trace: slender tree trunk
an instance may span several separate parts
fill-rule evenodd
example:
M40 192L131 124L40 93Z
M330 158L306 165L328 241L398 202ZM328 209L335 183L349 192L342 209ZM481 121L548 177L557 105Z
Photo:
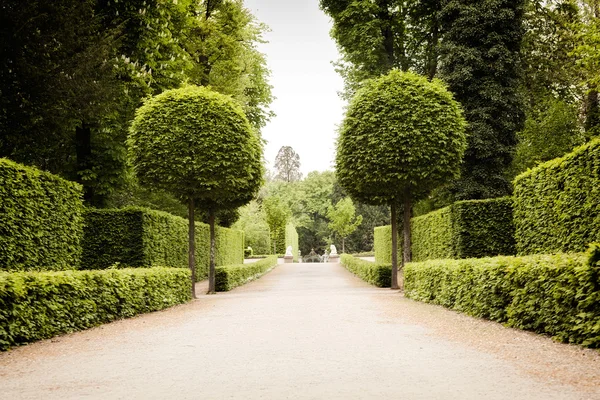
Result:
M216 249L215 236L215 212L211 209L209 212L210 241L210 253L209 276L209 286L208 293L213 295L216 291L215 268Z
M345 252L345 238L342 238L342 254L346 253Z
M188 206L188 236L189 240L188 247L188 265L191 271L191 288L192 298L195 299L197 298L196 294L195 285L196 278L195 257L195 208L193 199L189 199Z
M391 210L392 248L392 272L391 289L398 289L398 261L397 246L398 242L397 227L397 205L394 199L391 205Z
M411 261L411 227L410 223L411 215L411 204L410 197L407 196L404 203L403 226L403 256L401 268L402 284L403 280L404 268L406 264Z
M77 164L78 182L82 184L84 188L84 199L88 204L92 204L93 198L93 191L88 182L83 181L80 174L84 171L91 169L91 158L92 154L91 137L91 126L85 122L82 122L81 126L76 127L75 137L76 141L76 158Z

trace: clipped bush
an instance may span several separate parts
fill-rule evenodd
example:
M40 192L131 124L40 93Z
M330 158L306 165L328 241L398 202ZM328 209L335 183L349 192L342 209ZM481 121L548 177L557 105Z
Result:
M216 268L216 291L220 292L232 290L234 288L245 284L260 277L271 270L277 265L278 261L276 256L269 256L269 257L253 263L221 266Z
M379 263L386 264L391 263L392 259L392 236L391 225L374 227L374 254L376 262ZM398 246L399 255L402 250L402 244L401 235L399 235Z
M580 252L585 250L590 242L600 241L600 137L562 157L547 162L518 176L514 182L516 238L518 254L527 254L561 252Z
M340 262L345 268L364 281L381 288L389 288L391 285L391 265L371 262L354 257L348 254L342 254L340 257Z
M184 303L190 300L190 272L186 269L164 268L159 267L148 269L115 269L100 271L24 272L8 273L0 273L0 350L6 350L13 346L85 329L115 320L162 309L178 304Z
M87 269L105 269L117 262L132 267L149 267L155 265L162 265L185 268L188 264L188 231L187 220L164 212L141 208L128 208L115 210L87 210L83 246L82 265ZM216 232L217 265L236 264L244 261L243 232L225 228L217 227ZM207 279L209 264L209 225L196 222L196 246L197 280Z
M299 252L298 234L296 229L294 225L290 223L286 224L285 237L285 242L286 252L288 246L292 246L292 253L294 257L293 261L298 262Z
M597 247L594 252L573 254L537 255L518 257L505 256L490 258L455 260L434 260L408 264L405 273L405 295L413 299L441 305L472 315L504 323L509 326L549 335L563 342L580 344L591 347L600 347L600 267Z
M512 198L506 198L460 201L449 206L415 218L411 219L412 235L412 241L411 248L413 261L422 261L430 259L449 259L472 258L501 255L512 255L516 253L515 247ZM375 245L376 261L387 263L391 258L391 226L375 227Z
M0 270L11 271L42 270L62 270L78 266L81 252L80 244L83 232L83 216L82 187L76 183L68 181L54 175L4 159L0 159Z

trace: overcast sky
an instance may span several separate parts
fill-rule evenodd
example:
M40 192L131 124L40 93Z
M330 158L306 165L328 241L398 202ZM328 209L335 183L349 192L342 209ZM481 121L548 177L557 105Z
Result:
M265 157L271 169L278 151L283 146L291 146L300 156L301 170L305 177L309 171L333 169L334 147L337 126L342 120L344 103L337 94L343 87L343 81L335 71L331 63L339 58L335 44L329 35L331 20L319 9L318 0L245 0L245 4L260 21L266 23L272 30L264 37L270 42L260 46L260 50L266 54L268 65L272 72L271 83L276 100L272 103L271 108L277 115L262 131L263 136L268 142L265 149Z

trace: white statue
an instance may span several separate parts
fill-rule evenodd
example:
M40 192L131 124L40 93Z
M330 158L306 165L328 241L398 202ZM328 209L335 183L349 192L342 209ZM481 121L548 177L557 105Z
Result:
M286 250L286 252L285 256L288 257L293 257L292 250L292 246L288 246Z
M335 245L331 245L330 248L330 254L331 256L339 254L337 252L337 250Z

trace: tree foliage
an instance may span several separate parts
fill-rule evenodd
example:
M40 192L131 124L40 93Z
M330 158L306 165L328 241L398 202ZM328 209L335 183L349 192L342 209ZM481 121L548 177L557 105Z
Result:
M356 230L361 223L363 219L362 215L356 216L356 210L351 198L344 198L336 204L328 209L327 216L330 221L329 228L338 235L342 240L342 252L345 253L345 239Z
M300 157L291 146L282 146L279 151L276 157L274 166L277 172L275 178L276 179L288 182L299 181L302 177L300 170Z

